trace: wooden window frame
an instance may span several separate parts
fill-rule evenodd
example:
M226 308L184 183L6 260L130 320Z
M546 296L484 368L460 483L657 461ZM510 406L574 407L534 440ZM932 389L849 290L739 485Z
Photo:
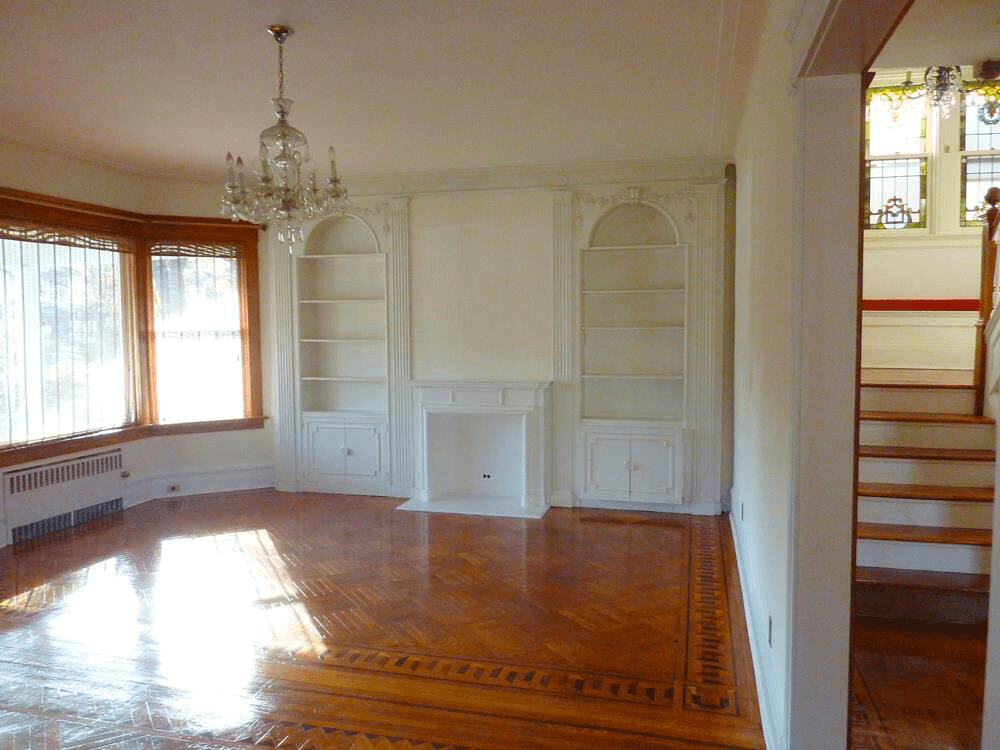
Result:
M264 424L261 351L258 247L259 229L256 225L219 218L148 215L0 187L0 217L73 230L88 230L127 238L135 244L133 278L129 280L134 292L134 341L125 343L132 352L130 365L135 369L136 421L119 428L25 443L0 449L0 468L155 436L203 433L262 428ZM156 422L155 362L153 348L150 243L166 241L211 243L216 242L239 246L238 263L243 359L244 416L237 419L161 424Z

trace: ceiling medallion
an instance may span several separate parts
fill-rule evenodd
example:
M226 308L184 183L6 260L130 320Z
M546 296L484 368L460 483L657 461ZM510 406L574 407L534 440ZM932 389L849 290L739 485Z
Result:
M341 186L336 169L334 148L329 147L330 175L322 189L317 185L315 168L311 166L307 139L303 133L288 123L288 115L292 101L284 97L283 44L293 32L289 26L273 25L266 28L278 45L278 96L272 100L277 123L260 132L258 162L253 169L257 182L248 186L242 156L234 160L231 152L226 155L227 174L222 201L222 214L235 221L242 220L274 227L278 241L288 247L290 252L303 242L303 222L343 213L348 205L347 190Z

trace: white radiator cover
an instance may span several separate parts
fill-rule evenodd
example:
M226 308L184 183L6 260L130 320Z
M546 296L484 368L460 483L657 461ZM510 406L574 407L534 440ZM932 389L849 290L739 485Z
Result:
M120 448L42 464L3 473L4 545L15 542L15 531L53 518L53 522L45 526L48 531L67 527L104 513L103 509L114 507L119 510L124 493L125 485L122 468L122 454ZM95 513L86 512L95 506L104 506Z

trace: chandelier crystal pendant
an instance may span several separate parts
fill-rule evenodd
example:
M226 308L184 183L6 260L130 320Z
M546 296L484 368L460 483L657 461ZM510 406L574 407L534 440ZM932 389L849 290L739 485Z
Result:
M952 108L963 90L962 83L962 75L960 66L931 66L926 69L924 78L928 97L932 106L940 110L942 116L945 120L950 117Z
M288 247L290 252L303 241L303 222L343 213L349 205L346 191L337 175L334 149L329 147L330 175L323 188L318 187L315 170L311 165L307 140L303 133L288 123L288 115L292 101L284 97L283 44L293 32L288 26L274 25L266 28L278 45L278 97L272 100L277 123L260 132L258 162L253 168L256 183L248 186L242 157L233 158L231 152L226 155L227 176L222 197L222 214L235 221L242 220L274 227L278 241Z

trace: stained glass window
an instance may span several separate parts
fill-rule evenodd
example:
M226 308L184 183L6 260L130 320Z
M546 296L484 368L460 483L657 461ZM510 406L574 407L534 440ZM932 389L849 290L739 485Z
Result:
M965 82L966 90L962 102L960 147L962 151L961 204L961 222L963 226L977 226L979 216L984 209L984 194L992 186L1000 185L1000 82Z
M923 88L911 84L898 86L869 89L866 112L866 194L864 223L865 229L902 229L926 227L927 156L926 151L926 99Z

